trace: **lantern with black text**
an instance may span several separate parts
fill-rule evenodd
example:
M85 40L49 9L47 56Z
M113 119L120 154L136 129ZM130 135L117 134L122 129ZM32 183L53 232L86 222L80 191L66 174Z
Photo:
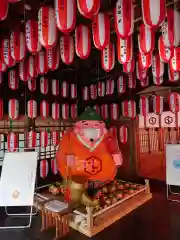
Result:
M21 81L22 79L22 81L26 82L30 79L29 78L27 70L27 60L25 59L23 60L19 63L19 77Z
M29 100L27 104L27 114L29 118L33 119L37 117L37 102L34 100Z
M115 84L113 79L108 79L106 82L106 95L110 95L114 94L114 92Z
M170 48L166 47L163 41L163 37L161 35L158 41L159 57L160 55L161 61L165 62L169 62L169 61L173 56L173 50Z
M47 49L47 58L48 68L53 71L58 69L60 61L60 53L59 46L55 45L57 46L52 47Z
M109 15L106 13L98 13L93 17L92 26L93 39L94 45L97 49L102 50L106 47L109 42L110 38L110 22Z
M180 111L180 96L177 92L173 92L169 94L169 99L168 97L169 103L169 107L171 112L172 111L174 113L176 113Z
M138 57L139 55L139 59L137 60L139 60L139 64L142 69L147 69L151 66L152 60L152 53L150 52L146 53L146 54L139 52Z
M114 18L116 33L118 36L119 37L126 38L131 35L132 35L134 28L134 10L133 1L131 0L118 0L116 3L116 5L114 13Z
M103 71L109 72L114 68L115 62L115 50L114 46L110 41L107 46L101 51L101 67L105 70Z
M38 15L38 25L39 41L42 46L46 48L52 47L56 44L57 36L57 30L55 18L54 9L50 7L46 6L42 6L39 10Z
M101 107L101 115L104 120L107 120L109 118L109 114L108 105L106 104L102 104Z
M146 25L142 24L141 26L140 24L139 31L138 40L139 50L140 52L145 54L153 51L155 43L155 34L154 30L147 27Z
M45 178L46 178L49 172L49 166L48 161L44 159L45 160L41 160L40 163L40 177L44 179Z
M146 25L150 28L156 27L160 26L165 19L166 13L166 0L142 0L141 3L143 17L143 21L145 25Z
M97 85L95 84L91 84L90 87L90 93L91 99L95 100L97 97Z
M126 89L126 80L125 76L119 76L117 80L117 90L119 94L121 94L125 93Z
M26 50L25 37L24 33L17 30L18 31L13 31L10 36L10 44L11 54L12 58L16 61L20 61L24 59L26 55Z
M59 80L55 79L52 79L52 86L51 84L52 88L52 95L57 96L59 95Z
M10 99L8 105L8 114L9 118L13 120L17 120L19 116L19 101L16 99Z
M36 65L37 73L41 75L43 75L47 73L48 71L47 55L46 51L42 50L43 51L38 52L35 59L36 61Z
M19 85L19 80L17 72L15 69L11 69L8 73L8 85L11 90L17 90Z
M142 87L147 87L149 84L149 76L146 77L140 81L141 88Z
M59 120L60 116L60 107L59 103L54 102L53 104L52 102L52 114L51 115L54 120Z
M35 20L28 20L25 24L25 32L26 44L27 50L33 54L35 54L40 51L41 51L42 47L39 41L38 36L38 22Z
M69 106L66 102L66 104L62 104L62 117L64 120L68 120L69 118Z
M2 40L1 47L2 53L1 58L2 56L2 61L5 63L7 67L11 67L15 65L16 63L16 61L12 58L11 53L10 44L10 40L7 38L6 38Z
M80 25L76 27L75 32L75 48L77 56L78 56L82 59L85 59L89 57L91 50L91 40L90 31L88 27L84 25Z
M27 63L27 75L31 78L35 78L39 75L37 73L36 66L35 57L33 56L29 56Z
M51 159L51 170L54 175L56 175L58 172L57 166L56 159Z
M45 100L43 100L40 104L40 114L43 119L47 118L49 115L49 105L47 101Z
M65 81L63 81L61 85L61 96L64 98L68 97L69 90L69 86L67 82Z
M170 67L172 71L180 71L180 47L177 47L173 49L173 56L170 60Z
M33 131L29 131L27 134L27 147L30 148L35 148L36 147L37 133Z
M119 130L120 140L120 141L122 144L126 144L128 139L128 131L127 127L122 125Z
M134 71L135 65L135 61L133 56L131 60L131 61L128 62L123 64L123 72L128 73L132 73Z
M135 73L128 73L128 87L129 89L133 89L136 88L136 77Z
M47 78L43 76L41 76L40 79L40 92L44 95L46 95L47 94L49 89L48 78Z
M7 148L8 152L16 152L18 147L18 135L12 132L10 132L7 136Z
M141 96L140 99L139 104L140 114L144 116L145 118L149 112L149 102L148 97L144 96Z
M77 97L77 85L75 84L70 84L70 95L72 99L76 99Z
M28 87L29 91L33 92L34 91L36 90L36 78L32 78L28 80Z
M56 23L59 30L64 33L68 33L74 30L76 21L76 1L74 0L63 0L65 1L59 0L55 0L54 4L55 6L55 11Z
M43 131L41 132L40 133L40 145L41 147L46 148L48 144L49 140L48 133L49 132Z
M118 37L117 43L117 47L118 61L122 64L124 64L131 61L132 59L133 49L132 36L129 36L129 37L125 39L119 38Z
M159 114L161 114L163 111L163 97L161 96L154 96L153 99L153 109L154 113Z
M57 146L59 142L60 138L59 140L59 132L58 131L55 131L51 132L51 137L52 141L51 142L53 146Z
M159 54L154 54L152 58L152 72L153 76L157 77L158 78L162 77L164 73L164 62L161 61Z
M65 35L60 37L60 52L61 58L63 63L69 65L73 63L74 59L74 41L72 36L68 35Z
M111 103L113 104L110 104L110 115L112 120L117 120L119 117L119 105L115 103Z
M86 86L82 88L82 96L83 100L87 101L88 99L89 101L89 90L87 86Z
M161 85L163 82L163 76L159 77L153 76L153 83L156 85Z
M132 100L124 100L122 103L122 115L125 117L129 117L133 119L136 117L136 102Z
M100 0L77 0L77 6L79 11L81 15L87 18L91 18L94 16L92 15L97 15L98 12L100 7Z
M105 89L106 91L105 83L101 81L99 81L98 84L98 96L100 97L104 97L105 95Z
M74 120L77 118L77 104L72 104L70 107L71 118Z
M1 0L0 15L0 21L5 20L8 14L9 4L9 0Z
M0 54L0 72L6 72L7 68L7 66L2 59L2 54ZM1 48L0 50L1 52Z

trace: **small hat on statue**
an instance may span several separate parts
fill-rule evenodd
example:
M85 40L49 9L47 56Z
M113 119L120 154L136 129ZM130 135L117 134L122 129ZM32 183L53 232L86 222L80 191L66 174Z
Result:
M100 115L95 111L97 110L90 108L92 107L87 107L83 113L79 116L77 120L80 121L86 120L86 121L90 120L94 121L92 120L97 121L101 121L103 120Z

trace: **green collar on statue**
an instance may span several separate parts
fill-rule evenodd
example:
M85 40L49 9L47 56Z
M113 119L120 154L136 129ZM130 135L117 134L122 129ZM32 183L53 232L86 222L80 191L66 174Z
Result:
M83 140L79 134L77 134L77 136L78 140L92 152L100 143L104 138L104 135L102 135L100 139L96 142L94 146L92 147L87 143Z

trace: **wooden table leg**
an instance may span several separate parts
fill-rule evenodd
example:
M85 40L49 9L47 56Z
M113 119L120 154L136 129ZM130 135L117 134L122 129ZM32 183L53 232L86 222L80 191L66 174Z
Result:
M41 227L41 231L44 231L46 227L45 213L44 209L43 211L42 209L41 214L42 219L41 220L42 222L41 225L42 223Z

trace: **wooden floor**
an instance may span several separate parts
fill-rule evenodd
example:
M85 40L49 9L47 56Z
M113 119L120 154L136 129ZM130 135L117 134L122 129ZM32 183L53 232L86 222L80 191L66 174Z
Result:
M141 207L122 219L101 233L91 239L98 240L108 240L110 239L119 240L180 240L180 203L170 202L166 202L166 193L165 188L162 184L155 182L157 183L151 183L151 187L153 194L153 199L146 204ZM0 240L53 240L54 232L42 233L39 231L40 227L40 219L36 216L33 221L31 229L14 231L4 230L0 230ZM88 239L88 238L74 231L71 231L70 235L62 239L77 240L84 240ZM0 222L3 223L3 213L1 213Z

